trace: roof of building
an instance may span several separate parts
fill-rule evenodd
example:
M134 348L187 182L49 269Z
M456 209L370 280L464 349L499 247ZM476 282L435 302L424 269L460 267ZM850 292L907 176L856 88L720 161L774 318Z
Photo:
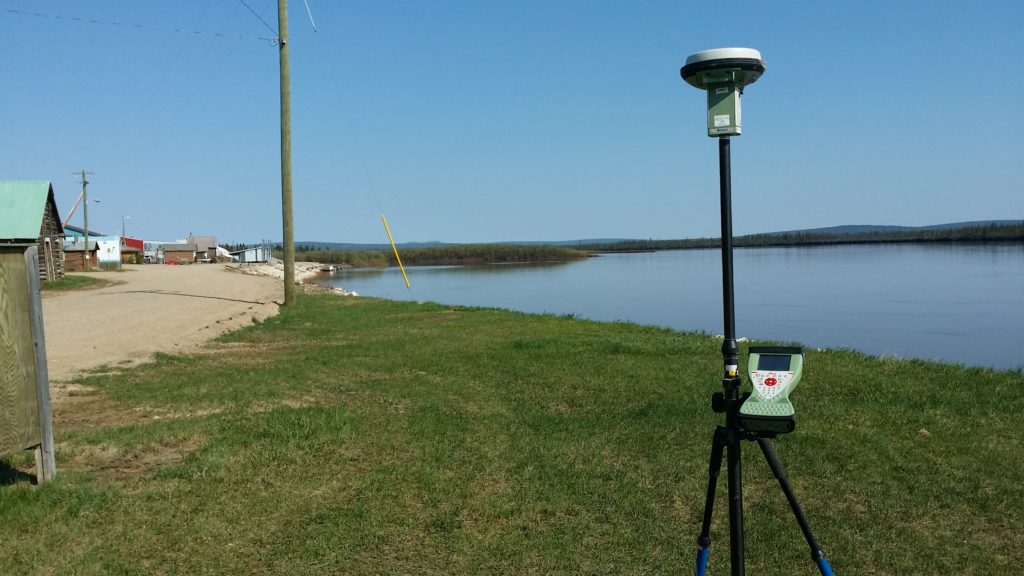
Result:
M262 246L253 246L255 247L246 248L229 252L229 255L234 255L241 254L247 252L256 252L261 251L270 252L269 248Z
M64 227L65 232L73 232L79 234L84 234L84 228L77 226L69 224ZM105 236L105 234L94 229L90 228L89 233L89 237L100 236Z
M59 229L59 233L63 233L54 198L52 186L49 181L0 181L0 240L26 240L34 243L38 239L47 204L52 204Z
M198 250L207 251L208 249L217 247L216 236L194 236L190 235L187 241L195 244Z
M195 244L187 243L185 244L164 244L163 248L165 252L177 252L190 251L194 252L198 250Z
M79 240L74 242L69 242L64 245L64 252L79 252L83 250L83 241ZM97 241L91 240L88 243L90 252L98 249Z

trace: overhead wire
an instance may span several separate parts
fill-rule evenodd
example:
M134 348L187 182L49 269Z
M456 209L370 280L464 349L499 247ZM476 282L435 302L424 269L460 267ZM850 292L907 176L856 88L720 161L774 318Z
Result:
M112 156L116 158L122 158L122 165L126 160L119 151L129 144L128 149L137 150L146 143L156 142L158 134L179 115L181 111L196 95L200 90L204 89L206 82L195 82L195 87L179 100L160 107L157 113L149 115L144 125L138 131L134 130L120 141L114 149L117 154ZM190 59L191 63L177 84L184 85L188 84L188 80L194 76L201 65L210 63L205 56L213 49L214 42L207 42L198 57ZM208 77L213 77L226 61L237 49L242 39L236 37L235 41L219 60L214 63ZM219 26L226 26L232 15L228 15ZM178 91L169 92L180 96L184 92ZM157 91L161 90L158 85Z
M273 34L275 35L275 38L279 38L280 35L278 31L271 27L245 0L240 0L241 3Z
M53 19L95 25L111 26L143 30L218 37L266 41L272 43L276 41L276 32L272 29L269 30L274 33L275 37L271 38L259 36L242 35L219 32L213 32L170 27L164 27L141 24L102 20L55 14L49 14L12 9L4 9L4 12L15 15Z
M343 117L354 147L357 158L367 182L368 188L376 205L388 239L407 289L410 293L414 292L412 288L392 234L379 196L368 166L358 137L351 120L352 115L343 94L338 93L338 97ZM316 32L315 23L312 22L312 14L310 13L311 22Z
M153 91L135 116L121 132L120 136L110 147L107 154L103 158L108 161L107 170L116 171L129 164L142 148L158 141L158 136L181 112L200 91L208 89L209 80L219 77L217 73L245 40L254 37L248 34L257 25L254 20L244 34L209 33L204 35L210 40L204 42L199 57L188 59L190 63L183 75L175 74L171 68L167 68L159 82L154 85ZM172 75L176 76L175 85L182 86L189 84L189 79L195 77L201 65L208 65L209 71L195 82L192 91L162 89ZM229 49L219 58L212 61L205 56L217 45L216 37L233 39ZM226 16L217 28L224 30L242 7L235 4L236 9ZM169 101L153 106L157 94L168 94L174 97ZM172 62L176 62L186 48L196 43L186 42L179 47ZM196 20L197 24L206 18L208 10L204 9L200 17ZM213 0L205 6L209 8Z
M141 134L141 130L137 133L136 128L142 121L143 117L151 110L151 105L158 95L166 92L169 79L174 68L171 65L163 68L163 73L160 80L153 85L153 89L141 104L136 106L136 111L132 116L127 128L119 131L120 137L112 147L108 157L119 157L122 149L129 139ZM181 56L190 44L186 41L181 43L169 62L174 63L182 62ZM204 19L213 1L209 0L195 23L199 23ZM147 123L144 128L148 128L155 120L156 115L148 114ZM191 75L198 60L192 58L193 66L185 75L186 80Z

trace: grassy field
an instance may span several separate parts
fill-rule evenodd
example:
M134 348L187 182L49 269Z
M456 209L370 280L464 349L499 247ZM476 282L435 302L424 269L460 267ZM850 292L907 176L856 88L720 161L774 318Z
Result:
M0 567L13 574L691 574L706 482L708 445L718 417L708 407L709 396L720 389L720 339L659 329L499 311L301 294L297 305L272 319L223 338L204 355L159 357L151 365L96 374L80 380L56 409L58 481L38 488L25 481L26 454L0 463ZM922 362L878 359L847 351L809 351L804 381L794 395L799 429L775 442L798 496L837 575L1019 574L1024 566L1024 410L1021 375ZM784 499L755 445L743 446L749 574L817 575ZM714 526L710 574L728 574L728 537L723 479Z
M61 291L85 289L102 287L110 284L110 281L82 275L68 274L64 277L56 280L48 281L42 281L41 286L42 290L49 291Z

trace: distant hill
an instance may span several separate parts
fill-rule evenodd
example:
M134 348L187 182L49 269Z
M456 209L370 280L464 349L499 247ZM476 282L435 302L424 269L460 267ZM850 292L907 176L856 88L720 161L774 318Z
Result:
M579 240L553 241L514 241L483 243L472 243L476 244L494 244L516 246L551 246L572 247L582 245L602 244L624 242L628 239L583 239ZM371 244L312 241L295 241L296 246L309 247L319 250L390 250L390 244ZM420 248L425 248L466 245L468 243L450 243L438 241L428 241L426 242L414 242L396 243L398 247L403 249Z
M866 234L882 232L908 232L938 230L951 230L989 226L1011 226L1024 224L1024 220L987 220L983 221L974 221L951 223L916 227L906 226L882 225L845 225L821 228L759 233L763 235L802 234L824 234L835 235Z
M296 247L309 247L316 250L391 250L390 244L382 243L377 244L367 243L347 243L315 241L295 241ZM453 244L436 241L428 241L426 242L414 242L398 243L397 246L401 248L423 248L444 246Z
M758 233L744 236L748 238L756 236L763 237L805 235L847 236L883 233L906 233L953 230L993 226L1024 226L1024 220L984 220L949 223L924 226L872 225L846 225L818 228ZM603 239L586 239L555 241L514 241L473 244L492 244L521 246L595 247L637 243L646 245L664 242L680 242L675 240L657 241L641 239L605 238ZM319 241L297 241L295 246L303 248L309 247L318 250L390 250L389 244L327 242ZM401 249L411 249L466 245L468 243L456 243L436 241L408 242L396 244Z

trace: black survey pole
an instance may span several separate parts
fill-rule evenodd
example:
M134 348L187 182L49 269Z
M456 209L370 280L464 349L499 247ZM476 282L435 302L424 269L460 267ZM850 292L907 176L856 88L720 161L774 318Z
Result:
M721 237L722 259L724 326L724 339L722 347L723 359L727 378L737 376L738 357L739 353L735 336L733 267L732 254L731 187L730 137L719 137L720 190L721 206Z
M725 428L718 431L725 436L724 442L727 453L727 480L729 504L730 534L730 563L732 576L741 576L745 575L741 445L743 434L738 417L738 411L742 402L739 391L741 383L738 373L739 351L735 334L732 227L731 206L731 183L730 140L729 136L720 136L719 141L720 192L721 210L721 238L724 332L723 344L721 349L724 367L723 381L724 395Z

